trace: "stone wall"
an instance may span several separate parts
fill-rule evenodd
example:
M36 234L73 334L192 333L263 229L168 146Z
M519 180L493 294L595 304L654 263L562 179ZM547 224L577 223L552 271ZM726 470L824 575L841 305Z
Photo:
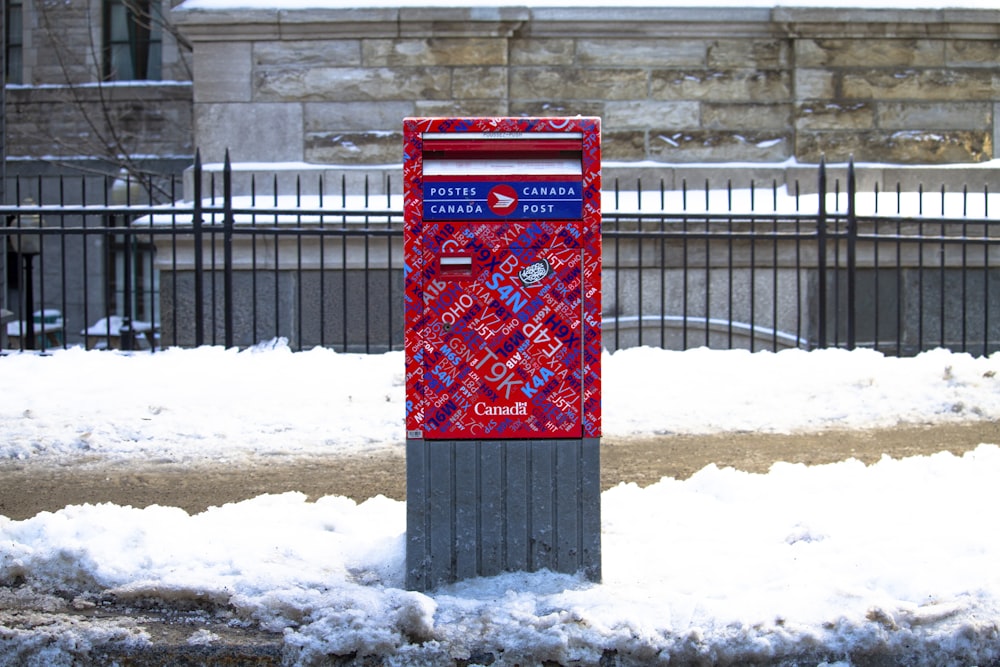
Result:
M820 159L913 164L976 163L993 159L1000 128L1000 10L838 10L799 8L543 8L507 7L244 10L193 9L181 4L172 16L194 47L195 142L206 161L220 161L228 147L235 161L390 164L400 161L401 119L408 115L595 115L603 117L604 161L690 163L742 161L758 163L815 162Z
M163 158L188 157L194 154L192 119L192 84L183 82L150 85L140 82L100 86L20 86L7 88L6 153L11 157L38 157L50 160L61 158L102 157L106 159L127 155L138 161L152 157Z
M162 30L160 81L101 82L103 0L62 0L58 2L24 2L22 66L17 83L6 86L5 112L6 122L5 155L15 158L69 159L96 158L113 161L127 155L130 162L159 158L190 157L193 153L191 58L169 28ZM159 0L164 16L181 0Z

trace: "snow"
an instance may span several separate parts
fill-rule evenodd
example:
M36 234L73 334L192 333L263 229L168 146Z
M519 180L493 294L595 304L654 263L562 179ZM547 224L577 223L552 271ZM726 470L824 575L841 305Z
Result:
M602 209L605 214L688 214L740 212L772 213L789 216L815 214L819 209L819 195L815 193L796 194L785 185L773 187L768 182L753 188L709 189L694 187L687 190L624 190L617 193L607 188L602 192ZM402 194L351 195L331 194L324 195L297 194L277 196L234 196L235 224L272 224L287 225L314 224L321 220L370 225L374 214L385 210L398 217L403 208ZM932 191L857 191L855 198L855 211L858 216L896 220L900 217L939 221L944 214L950 219L967 220L971 222L1000 220L1000 191L967 191L955 189ZM172 226L190 224L191 210L163 204L153 215L139 218L132 224ZM849 204L845 186L827 192L825 205L827 213L846 215ZM206 199L204 204L209 211L203 217L207 223L221 224L220 203ZM291 213L298 209L307 213Z
M405 503L379 497L360 503L332 495L310 503L302 493L267 495L190 515L174 507L72 506L16 522L0 515L0 608L15 606L23 591L91 604L107 594L122 600L209 603L232 610L234 621L283 632L287 664L313 665L325 654L381 655L385 664L449 664L494 652L500 664L597 664L605 652L616 652L620 665L699 661L703 664L762 661L850 665L852 656L889 654L909 664L983 664L1000 659L1000 537L990 518L1000 502L1000 446L986 443L961 457L946 453L866 465L854 460L819 466L778 463L765 475L709 466L685 481L667 478L651 486L621 485L602 494L603 582L547 572L515 573L466 581L425 593L404 590ZM402 449L404 401L401 352L364 356L319 349L293 353L281 340L240 352L216 347L128 354L106 351L56 350L49 357L20 352L0 358L0 455L10 466L73 465L83 461L239 461L258 456L294 458ZM864 350L757 352L634 348L604 355L604 435L618 438L666 433L795 432L1000 419L1000 355L978 357L939 350L899 359ZM0 624L0 664L71 664L73 655L106 638L149 641L134 627L78 623L32 631ZM189 645L218 642L212 632L192 626Z
M294 353L281 339L244 351L207 346L195 349L170 348L151 354L100 353L76 347L54 350L48 358L19 352L0 359L4 381L0 393L0 421L3 425L0 459L67 466L83 456L122 463L142 457L181 462L214 461L237 462L248 457L359 454L402 448L404 401L403 352L376 355L342 354L323 348ZM603 362L604 434L617 437L732 432L792 433L837 428L860 429L910 423L949 423L1000 418L1000 355L979 358L938 349L912 358L889 357L870 350L786 350L776 354L701 349L673 352L650 348L632 348L605 355Z

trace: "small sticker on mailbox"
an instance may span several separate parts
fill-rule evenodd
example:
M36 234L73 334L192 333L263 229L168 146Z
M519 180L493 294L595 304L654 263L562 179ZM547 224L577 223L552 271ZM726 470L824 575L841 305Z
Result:
M521 282L524 287L529 287L539 282L547 276L551 271L551 265L544 257L524 267L518 272L518 276Z

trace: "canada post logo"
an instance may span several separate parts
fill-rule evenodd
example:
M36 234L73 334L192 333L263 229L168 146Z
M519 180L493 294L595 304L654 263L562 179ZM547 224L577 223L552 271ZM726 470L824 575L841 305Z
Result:
M504 217L511 215L516 211L519 200L516 190L511 186L507 184L499 184L491 188L487 196L487 203L491 212L497 216Z
M582 215L582 184L579 180L567 181L536 181L514 182L484 181L441 181L425 182L423 189L423 218L428 221L449 220L471 220L476 221L505 219L510 220L539 219L579 219Z

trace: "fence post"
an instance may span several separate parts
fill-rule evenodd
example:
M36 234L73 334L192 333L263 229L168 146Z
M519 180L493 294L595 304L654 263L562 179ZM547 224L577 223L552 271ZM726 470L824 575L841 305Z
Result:
M856 250L858 233L856 211L856 182L853 155L851 155L848 162L847 185L848 208L847 215L847 331L847 350L853 350L856 346L856 297L857 265Z
M232 251L234 219L233 215L232 172L229 152L227 148L225 156L223 184L224 212L223 226L224 244L224 332L225 348L230 348L234 346L233 315L233 255Z
M134 336L134 328L132 323L134 315L132 304L134 285L132 284L134 255L133 250L133 238L131 232L130 215L127 211L121 217L121 223L123 227L123 289L123 327L124 331L120 331L121 349L127 351L133 350ZM125 172L125 208L132 207L132 173Z
M193 226L194 280L194 297L195 343L196 347L204 346L204 284L203 255L203 223L202 182L203 174L200 150L198 150L195 157L193 191L193 205L192 222Z
M827 233L826 226L826 193L827 185L825 161L825 156L821 156L818 175L818 196L819 202L817 220L817 261L818 283L818 321L817 344L818 348L823 349L827 347L827 268L826 237Z

